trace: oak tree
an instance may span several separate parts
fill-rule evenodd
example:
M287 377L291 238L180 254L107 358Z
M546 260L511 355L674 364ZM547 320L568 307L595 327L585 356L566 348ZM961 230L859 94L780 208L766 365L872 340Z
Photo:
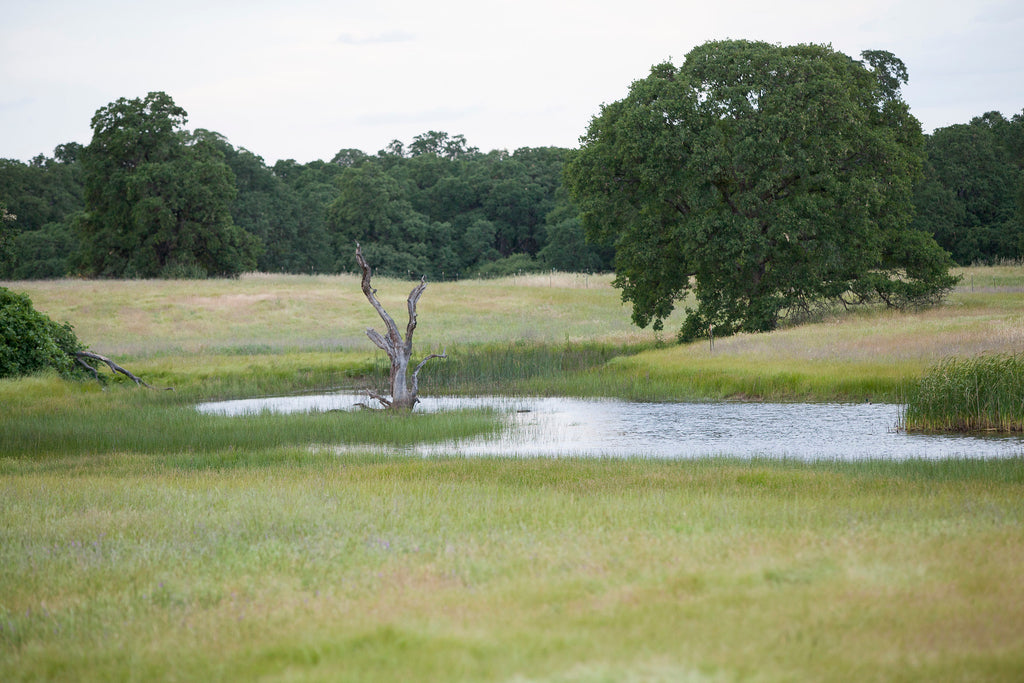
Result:
M616 284L632 304L634 322L659 328L684 295L696 295L679 336L690 340L714 326L716 334L772 330L785 317L831 300L851 303L880 300L894 306L932 302L952 287L951 261L928 234L910 229L912 185L921 173L923 137L920 125L899 95L899 85L906 82L906 67L893 55L880 51L864 53L862 62L822 45L781 46L749 41L710 42L691 50L679 68L668 62L654 66L649 76L633 83L626 98L602 107L566 168L566 179L590 239L615 248Z
M97 111L92 120L93 139L83 152L86 212L79 224L84 243L81 267L85 274L107 277L212 276L234 275L256 267L257 240L233 224L229 207L235 193L234 177L221 152L208 139L189 137L182 129L188 114L163 92L151 92L143 99L120 99Z

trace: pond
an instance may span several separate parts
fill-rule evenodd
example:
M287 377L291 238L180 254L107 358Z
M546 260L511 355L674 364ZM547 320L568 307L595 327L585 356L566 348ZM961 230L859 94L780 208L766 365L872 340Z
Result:
M647 403L611 399L476 397L424 398L415 410L425 412L484 407L496 408L506 414L506 425L499 435L448 443L415 445L410 451L422 455L454 454L458 455L563 456L689 458L719 455L749 457L756 456L851 460L873 458L897 459L920 458L935 459L956 457L993 458L1024 456L1024 438L908 434L895 430L901 415L901 405L885 404L711 402L705 403ZM367 400L364 394L334 393L329 394L237 400L202 404L197 408L204 413L227 415L347 410Z

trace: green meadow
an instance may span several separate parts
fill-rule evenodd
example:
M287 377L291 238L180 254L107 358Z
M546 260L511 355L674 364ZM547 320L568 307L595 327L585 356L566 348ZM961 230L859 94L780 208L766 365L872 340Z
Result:
M1024 673L1024 460L805 462L751 458L748 454L697 460L412 457L405 447L495 431L501 417L488 411L395 415L374 411L235 418L201 415L193 407L201 400L382 386L387 368L363 331L379 324L352 276L249 275L235 280L0 282L30 295L37 309L73 324L80 338L159 388L149 391L120 380L69 382L47 375L0 382L0 680L478 681L1019 680ZM450 359L430 363L421 374L421 392L600 395L653 400L761 400L902 401L928 371L949 359L1003 358L1024 352L1024 266L970 268L945 306L916 312L837 311L796 327L678 346L670 334L635 330L608 277L555 274L497 280L430 283L420 303L415 355L446 350ZM375 280L378 294L401 325L410 282Z

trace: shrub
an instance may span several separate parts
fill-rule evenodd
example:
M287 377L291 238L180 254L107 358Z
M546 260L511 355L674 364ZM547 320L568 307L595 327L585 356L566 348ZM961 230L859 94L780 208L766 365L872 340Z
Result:
M52 368L65 377L75 374L78 367L73 354L85 348L78 340L71 325L67 323L56 323L44 314L36 311L27 295L13 292L0 286L0 378L28 375Z
M471 276L484 279L506 277L520 274L537 273L546 271L550 269L545 263L534 259L527 254L514 254L505 258L482 265L473 271Z

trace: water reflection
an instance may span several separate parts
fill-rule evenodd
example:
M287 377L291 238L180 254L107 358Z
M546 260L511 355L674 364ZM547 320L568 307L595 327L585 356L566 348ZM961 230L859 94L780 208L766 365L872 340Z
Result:
M440 444L421 444L411 451L425 455L441 454L535 456L581 456L687 458L715 455L791 457L803 459L923 458L1024 456L1024 439L1015 437L993 438L904 434L894 431L900 416L900 406L889 404L825 404L720 402L706 403L641 403L607 399L477 397L425 398L416 410L428 412L474 407L494 407L506 413L506 428L497 436ZM310 396L280 397L201 404L200 412L233 415L263 412L303 412L351 409L366 396L345 393Z

